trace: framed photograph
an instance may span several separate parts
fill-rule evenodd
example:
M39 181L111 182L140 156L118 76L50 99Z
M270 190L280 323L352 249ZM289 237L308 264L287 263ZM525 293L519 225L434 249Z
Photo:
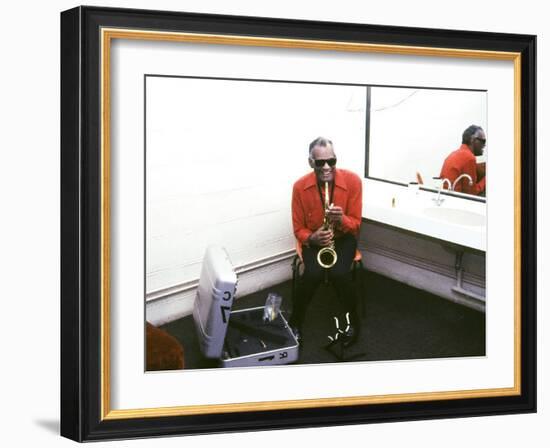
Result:
M536 36L465 31L89 7L79 7L61 13L61 435L79 441L536 412Z

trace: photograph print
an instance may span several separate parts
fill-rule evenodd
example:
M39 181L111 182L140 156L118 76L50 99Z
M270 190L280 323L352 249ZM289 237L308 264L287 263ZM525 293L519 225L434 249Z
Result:
M144 78L146 321L146 371L246 367L464 357L485 357L486 168L488 149L487 91L457 88L306 82L284 80L204 77L147 74Z

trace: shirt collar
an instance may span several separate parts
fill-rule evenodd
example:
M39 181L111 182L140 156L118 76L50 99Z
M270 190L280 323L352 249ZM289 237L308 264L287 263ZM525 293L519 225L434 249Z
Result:
M344 176L341 170L337 168L335 171L335 186L344 189L342 190L347 190L347 184ZM315 173L313 170L307 177L304 186L304 190L308 189L317 185Z

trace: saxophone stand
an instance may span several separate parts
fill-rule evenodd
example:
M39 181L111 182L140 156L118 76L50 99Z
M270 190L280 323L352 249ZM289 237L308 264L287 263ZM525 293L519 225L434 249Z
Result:
M337 360L342 362L351 361L365 356L365 353L358 353L350 356L346 356L346 348L344 344L346 340L344 335L350 326L350 322L349 311L346 315L346 319L347 325L344 330L340 328L340 324L338 319L335 315L333 317L335 321L336 328L336 332L334 336L328 336L329 342L324 348L330 353L335 356Z

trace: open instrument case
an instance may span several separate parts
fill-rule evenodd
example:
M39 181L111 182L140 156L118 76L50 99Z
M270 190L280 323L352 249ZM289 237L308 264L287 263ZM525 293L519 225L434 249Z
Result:
M194 304L193 315L201 352L206 358L219 359L221 367L241 367L289 364L298 360L299 345L285 318L280 312L270 321L264 321L264 306L234 311L232 309L238 279L227 253L221 246L209 246L206 251L203 262L199 284Z

